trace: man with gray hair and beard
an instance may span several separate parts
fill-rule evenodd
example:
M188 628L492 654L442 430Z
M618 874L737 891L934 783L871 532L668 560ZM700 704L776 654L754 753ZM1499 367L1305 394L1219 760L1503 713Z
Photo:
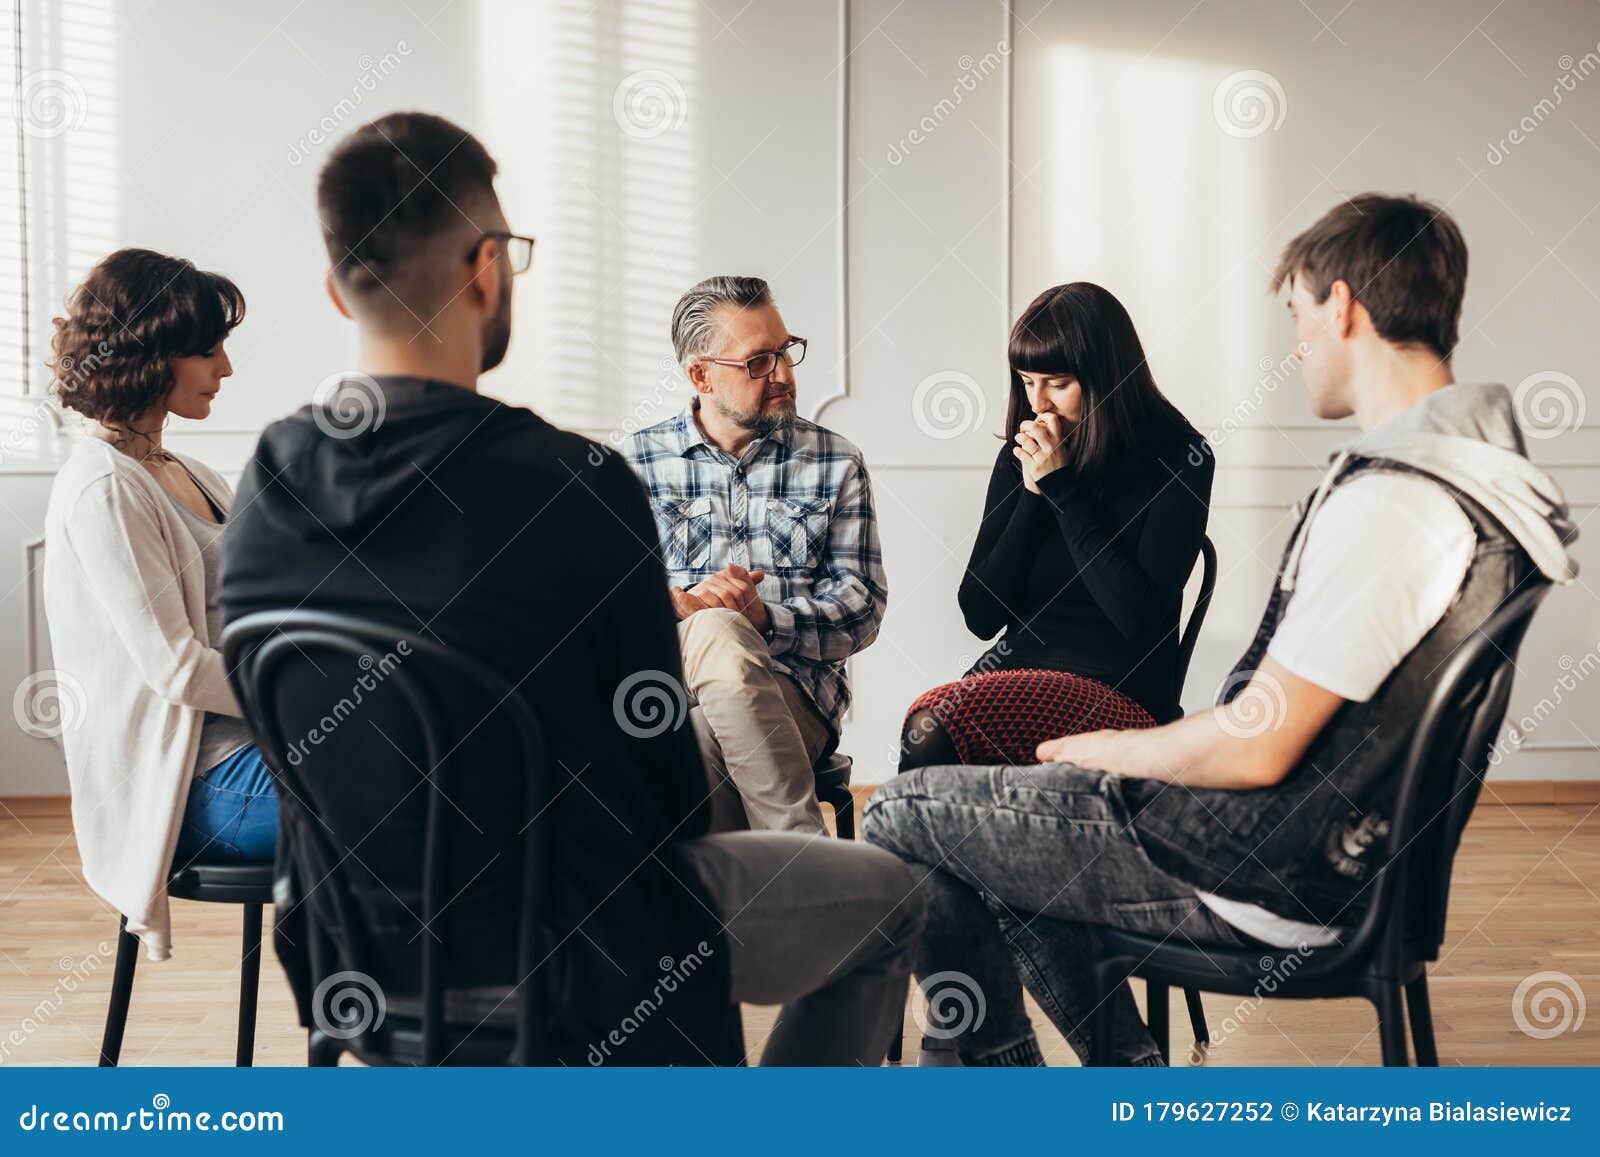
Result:
M696 284L678 301L671 323L675 353L694 391L691 404L676 417L636 433L622 450L648 486L670 583L692 716L718 802L715 826L825 832L813 785L813 766L834 751L850 694L843 661L875 640L888 596L869 480L860 451L841 436L797 416L795 368L805 355L806 341L789 333L766 282L754 276L716 276Z

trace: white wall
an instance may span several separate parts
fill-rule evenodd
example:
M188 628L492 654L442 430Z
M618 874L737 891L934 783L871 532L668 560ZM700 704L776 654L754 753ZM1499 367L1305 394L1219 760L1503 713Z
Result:
M1417 192L1446 203L1467 234L1473 261L1458 374L1512 383L1549 371L1588 385L1597 363L1600 236L1600 8L1555 0L1509 6L1442 0L1320 8L1243 0L1017 3L730 0L348 2L333 6L116 5L110 0L27 0L27 77L45 76L66 99L69 128L30 134L33 391L45 386L39 355L61 296L107 248L133 243L182 253L241 282L251 313L231 345L236 371L205 428L175 431L175 441L224 469L237 469L261 424L302 402L351 355L350 333L324 301L311 189L329 137L397 107L437 110L475 129L502 163L501 195L514 226L540 237L534 273L519 289L512 355L485 388L604 439L671 412L685 397L667 359L667 314L680 289L711 271L768 275L791 328L813 340L800 380L806 407L863 447L874 475L892 595L881 640L853 663L857 702L844 739L865 782L890 775L900 712L920 689L955 676L983 645L965 634L954 601L1004 407L1004 338L1011 317L1038 291L1061 280L1097 279L1123 298L1140 327L1158 382L1219 445L1212 527L1224 576L1189 682L1188 705L1204 703L1252 630L1297 497L1342 432L1312 426L1296 376L1277 372L1291 335L1263 285L1279 246L1343 194L1367 188ZM1515 710L1540 719L1496 776L1583 779L1599 774L1588 722L1600 698L1579 676L1600 662L1600 614L1589 587L1553 595L1524 649ZM0 449L0 692L49 664L33 570L55 446L18 380L1 390ZM0 710L0 795L65 791L56 744L27 736ZM1600 433L1581 428L1533 443L1586 519L1600 500ZM1225 79L1246 69L1269 75L1262 132L1215 95Z

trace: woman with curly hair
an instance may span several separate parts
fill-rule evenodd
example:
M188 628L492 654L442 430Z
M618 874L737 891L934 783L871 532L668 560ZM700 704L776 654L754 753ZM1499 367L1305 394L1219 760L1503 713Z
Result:
M220 544L232 499L231 487L216 471L162 446L169 416L204 420L231 367L223 342L244 317L244 297L231 281L182 259L126 248L104 258L68 299L66 316L55 318L51 365L59 403L81 417L81 434L54 481L46 518L45 600L58 676L81 685L85 707L82 723L63 732L76 832L87 882L125 915L127 931L141 937L151 960L171 952L166 883L173 868L199 861L272 859L277 825L277 800L268 772L228 683L220 650Z

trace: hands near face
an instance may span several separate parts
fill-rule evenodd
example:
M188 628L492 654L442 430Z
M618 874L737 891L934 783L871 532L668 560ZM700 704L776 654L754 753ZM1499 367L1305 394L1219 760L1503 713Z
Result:
M701 610L720 607L736 611L746 617L758 631L765 633L769 625L769 617L765 606L755 589L765 576L762 570L750 570L731 564L688 590L673 588L670 592L674 611L680 621Z
M1066 428L1060 416L1054 413L1045 413L1021 424L1016 435L1013 453L1021 465L1025 487L1034 494L1039 494L1038 479L1066 466L1066 457L1063 447Z

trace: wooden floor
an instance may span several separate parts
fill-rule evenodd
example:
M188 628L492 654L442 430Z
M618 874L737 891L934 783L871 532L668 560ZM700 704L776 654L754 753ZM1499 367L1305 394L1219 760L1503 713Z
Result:
M1600 1006L1575 1027L1541 1040L1521 1030L1512 1013L1517 986L1538 972L1565 975L1533 983L1531 992L1564 993L1574 1014L1591 998L1600 1001L1600 809L1585 804L1483 806L1472 821L1458 859L1447 941L1431 980L1439 1049L1444 1065L1600 1065ZM117 916L84 886L66 809L61 801L0 800L0 1065L91 1064L96 1060L114 957ZM130 1065L231 1065L238 980L238 909L175 901L173 911L176 951L169 963L139 966L122 1061ZM1232 997L1205 997L1213 1030L1232 1028L1210 1053L1211 1065L1361 1065L1378 1063L1373 1012L1362 1002L1267 1002L1251 1009ZM263 1065L303 1065L304 1033L296 1027L288 989L270 953L263 967L256 1061ZM745 1009L746 1035L755 1057L772 1023L772 1009ZM1033 1010L1051 1064L1076 1064L1060 1036ZM1178 996L1171 1011L1175 1040L1182 1040L1187 1022ZM1544 1005L1559 1014L1559 998Z

